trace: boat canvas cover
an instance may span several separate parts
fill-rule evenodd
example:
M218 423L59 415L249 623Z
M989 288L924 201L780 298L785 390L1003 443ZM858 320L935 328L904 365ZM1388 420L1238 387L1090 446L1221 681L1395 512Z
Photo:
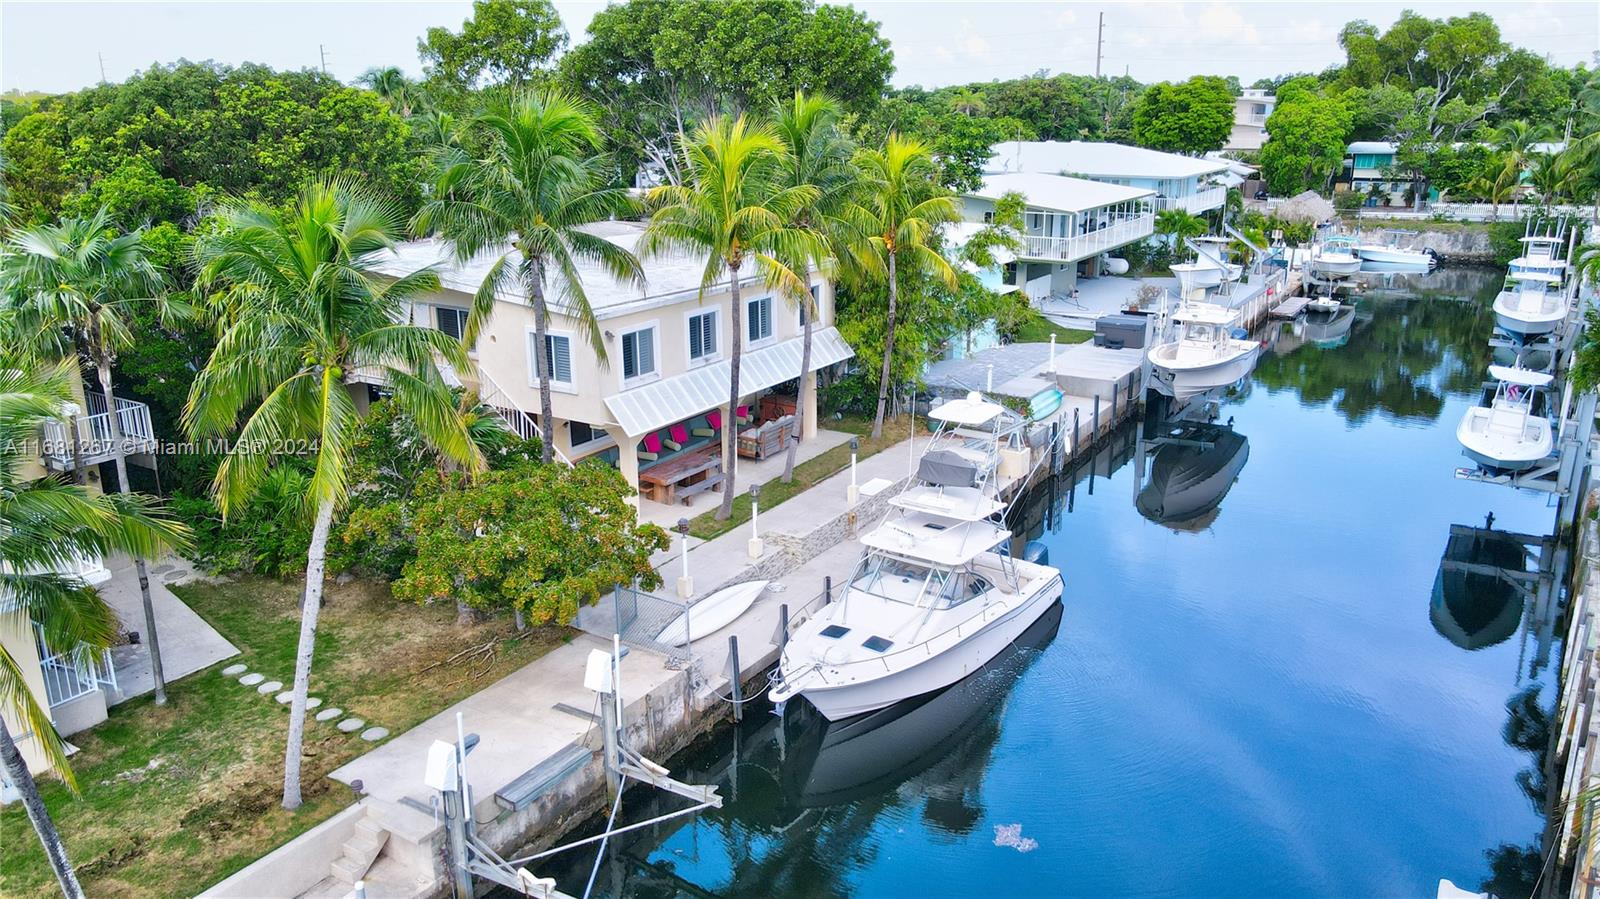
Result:
M932 408L927 415L932 419L961 426L978 426L988 423L1005 411L1002 405L983 399L981 395L974 391L964 398L951 400Z
M978 470L974 464L953 451L945 450L935 450L925 454L919 462L918 479L928 484L937 486L960 487L972 487L977 484Z
M1532 387L1542 387L1552 383L1553 377L1550 373L1537 372L1521 368L1496 365L1491 365L1488 369L1490 376L1498 380L1509 383Z

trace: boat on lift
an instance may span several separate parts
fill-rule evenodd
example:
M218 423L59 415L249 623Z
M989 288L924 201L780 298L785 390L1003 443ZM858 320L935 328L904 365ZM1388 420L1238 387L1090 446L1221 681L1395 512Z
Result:
M1488 371L1497 384L1487 404L1471 407L1458 425L1457 436L1467 456L1486 469L1498 472L1520 472L1531 468L1550 455L1553 445L1553 433L1550 421L1533 410L1540 391L1551 383L1553 375L1517 367L1490 365Z
M1357 254L1363 262L1367 262L1410 267L1419 266L1424 270L1430 269L1436 266L1438 262L1437 254L1430 248L1416 249L1401 248L1400 243L1403 237L1414 238L1415 232L1391 229L1380 232L1381 240L1361 242L1356 248Z
M1549 334L1557 330L1568 314L1567 299L1560 288L1561 276L1558 272L1523 269L1509 272L1507 288L1498 294L1493 304L1497 327L1524 341Z
M916 480L889 502L900 513L861 538L867 550L840 598L820 609L793 633L782 654L770 696L776 704L801 696L832 722L844 720L948 687L978 670L1013 643L1063 595L1061 571L1046 564L1013 558L1004 549L1013 536L1000 522L1008 505L1000 498L1008 485L1029 473L1026 421L975 391L929 410L937 430L920 459Z
M1536 235L1530 234L1520 239L1523 246L1522 255L1512 259L1507 270L1513 274L1528 272L1551 274L1557 276L1558 280L1565 274L1567 263L1561 254L1565 239L1559 229L1554 233L1546 235Z
M1190 297L1192 291L1218 287L1225 281L1237 281L1242 275L1243 269L1241 265L1227 261L1229 239L1222 237L1199 237L1189 241L1196 251L1196 259L1189 262L1174 263L1168 267L1180 283L1181 292L1184 297Z
M1328 235L1313 250L1309 263L1312 273L1324 278L1342 278L1359 273L1361 266L1361 258L1358 254L1355 238L1347 235Z
M1183 302L1171 314L1172 334L1168 339L1153 344L1147 351L1156 389L1162 393L1179 400L1185 400L1211 389L1234 383L1248 374L1254 367L1261 347L1257 341L1233 336L1239 325L1239 314L1236 310L1210 303Z

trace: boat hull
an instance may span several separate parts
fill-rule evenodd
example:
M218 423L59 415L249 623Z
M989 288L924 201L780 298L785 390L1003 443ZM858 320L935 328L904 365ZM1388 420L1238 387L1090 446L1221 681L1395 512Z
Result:
M801 687L797 692L830 721L839 721L887 707L896 703L951 686L981 668L1012 644L1063 595L1063 580L1058 576L1043 581L1032 595L963 641L916 664L875 678L836 685L811 682Z
M1493 303L1497 326L1502 330L1512 334L1526 336L1541 336L1555 332L1566 316L1566 311L1562 309L1550 312L1527 312L1516 309L1513 295L1503 294Z
M737 584L718 591L691 605L686 612L672 619L656 636L656 642L669 646L681 646L689 642L691 637L697 640L710 635L726 627L747 611L765 589L769 581L759 580Z
M1492 433L1489 429L1478 426L1484 418L1493 414L1491 409L1479 406L1470 408L1458 425L1457 436L1465 455L1486 469L1511 473L1526 471L1534 467L1549 456L1553 448L1553 439L1549 422L1542 419L1530 419L1528 423L1535 428L1537 435L1532 439L1511 440Z
M1361 260L1359 256L1352 256L1348 258L1339 258L1317 257L1312 260L1311 267L1313 272L1326 276L1348 276L1360 272Z
M1363 246L1357 252L1360 258L1365 261L1397 265L1431 267L1434 263L1434 258L1425 252L1401 250L1389 247Z
M1195 367L1177 367L1163 364L1154 353L1151 357L1152 377L1155 387L1159 392L1179 400L1186 400L1212 389L1234 383L1247 375L1253 370L1260 348L1252 342L1251 349L1207 366Z

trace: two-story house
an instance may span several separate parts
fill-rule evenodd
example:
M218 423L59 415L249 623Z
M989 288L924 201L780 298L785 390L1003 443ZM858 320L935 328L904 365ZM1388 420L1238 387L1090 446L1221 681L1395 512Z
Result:
M671 254L644 258L645 286L615 279L599 265L579 261L577 273L601 333L595 346L557 285L549 290L552 313L547 328L556 452L571 462L597 458L616 466L646 501L670 502L718 469L686 475L682 484L652 473L682 469L688 454L716 455L728 427L741 436L797 412L799 440L815 436L817 373L852 357L852 351L833 326L833 287L815 272L810 280L817 309L805 408L796 410L796 387L801 376L803 309L764 285L751 260L741 277L742 337L740 388L747 401L741 421L724 421L730 386L730 283L725 279L702 290L703 256ZM519 283L506 286L470 352L475 360L478 393L524 434L536 435L540 400L534 348L534 313ZM397 276L433 265L439 273L442 290L413 305L412 320L460 336L469 306L497 252L460 265L449 257L443 242L427 239L402 244L379 265L379 271ZM644 225L620 221L597 223L586 230L634 252Z
M1232 129L1223 149L1227 151L1257 151L1263 147L1268 137L1265 126L1275 106L1275 97L1270 91L1262 89L1245 89L1235 98L1234 119Z
M1226 188L1215 182L1228 171L1228 161L1220 159L1188 156L1105 142L1013 141L995 145L985 171L991 173L1035 173L1067 176L1145 190L1151 194L1151 205L1156 212L1177 207L1196 214L1223 207L1226 200Z
M1016 172L984 175L981 187L962 196L963 215L968 231L992 219L996 201L1009 193L1020 194L1025 200L1023 247L1015 260L1004 263L999 272L978 273L981 280L996 290L1021 290L1035 303L1052 295L1068 296L1075 290L1079 276L1094 277L1103 273L1102 257L1123 246L1148 238L1154 230L1153 192L1149 189L1052 174Z

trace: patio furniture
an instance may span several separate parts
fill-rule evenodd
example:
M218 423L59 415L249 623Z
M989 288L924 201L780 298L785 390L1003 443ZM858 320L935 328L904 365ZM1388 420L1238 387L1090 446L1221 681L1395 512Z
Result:
M739 406L735 408L736 420L736 424L743 425L751 423L753 418L750 412L749 406Z
M759 407L760 416L764 420L773 420L789 415L794 415L797 411L797 397L775 393L769 393L762 397Z
M715 476L715 480L711 487L701 489L719 489L722 478L721 461L719 451L713 445L684 452L640 472L639 477L641 493L650 499L670 505L675 501L679 490Z
M687 429L683 423L678 423L670 426L668 430L669 437L663 440L664 444L676 451L682 450L690 441L690 436Z
M705 414L706 426L694 428L692 432L695 436L704 437L716 437L721 430L722 422L720 410L713 409Z
M663 451L663 447L661 439L657 433L652 432L643 437L642 448L636 452L640 461L657 461Z
M687 506L692 497L708 490L714 490L720 492L725 475L719 470L710 472L702 479L686 485L678 487L674 491L676 499L680 500Z
M760 460L768 458L786 449L794 421L794 416L786 416L740 433L737 442L737 450L740 457Z

